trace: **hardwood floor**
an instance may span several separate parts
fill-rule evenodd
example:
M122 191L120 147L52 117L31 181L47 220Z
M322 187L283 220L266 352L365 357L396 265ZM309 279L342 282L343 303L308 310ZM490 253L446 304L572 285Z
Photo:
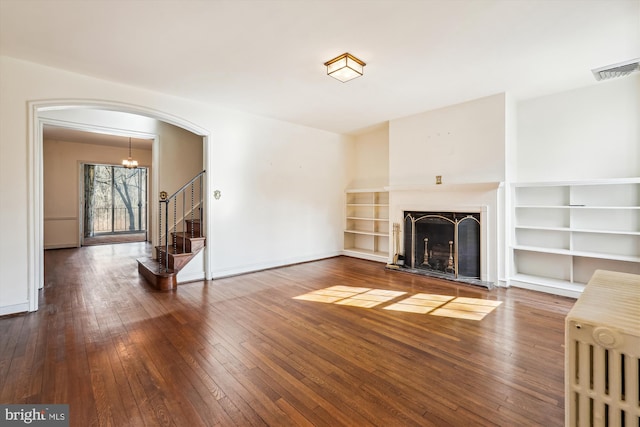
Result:
M325 426L563 426L563 320L575 300L512 288L490 290L386 270L378 263L340 257L213 281L181 285L176 292L156 293L138 277L135 258L145 255L151 248L144 242L49 251L44 254L46 283L37 313L0 318L0 403L69 403L71 426L111 425L116 426L264 426L308 425ZM388 310L390 304L417 294L433 294L503 302L480 321ZM332 286L360 287L402 292L401 296L369 308L302 300L295 297Z
M122 233L112 234L98 235L91 237L84 237L82 244L84 246L88 246L106 244L128 243L137 242L143 242L147 239L147 235L144 231L140 233Z

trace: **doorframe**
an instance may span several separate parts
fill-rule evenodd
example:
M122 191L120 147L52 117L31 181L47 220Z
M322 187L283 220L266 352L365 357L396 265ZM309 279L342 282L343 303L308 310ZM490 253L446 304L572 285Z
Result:
M92 125L84 123L65 120L39 117L39 120L42 126L49 125L86 132L141 139L152 140L152 154L157 151L159 144L159 135L151 133L136 131L106 126ZM83 246L83 224L84 220L83 213L83 208L84 196L83 192L84 183L82 166L87 163L79 160L78 167L80 169L78 185L79 185L78 210L78 240L79 246ZM149 211L148 218L148 224L147 234L151 227L152 213L153 212ZM153 189L153 183L150 176L148 176L147 188L151 182ZM150 193L147 197L148 207L151 206ZM152 156L152 161L151 169L154 170L153 165L154 160ZM145 168L150 169L146 165Z
M88 165L108 167L122 167L124 166L113 164L99 163L84 161L78 161L78 187L79 191L78 198L78 234L79 247L86 246L84 245L85 233L85 211L86 207L85 190L85 166ZM146 236L145 241L150 241L150 237L154 237L150 233L153 212L149 208L151 204L149 200L150 195L149 174L149 166L142 165L137 167L137 169L146 169L145 191L146 197L145 201L146 205L145 226L146 227L144 231Z
M180 117L161 111L133 104L103 100L63 99L28 101L28 145L27 196L28 203L27 222L27 294L29 311L36 311L38 307L38 290L44 288L44 252L43 199L43 125L51 120L39 116L41 112L53 110L80 109L96 109L129 113L148 117L168 123L186 130L203 138L203 166L206 171L205 178L205 234L210 237L213 228L211 223L213 200L212 192L207 190L213 188L211 149L210 145L211 137L209 130ZM152 188L157 189L159 178L157 167L159 160L157 135L152 146ZM205 279L210 280L212 276L211 250L205 249ZM158 192L154 191L149 199L150 207L158 204ZM77 125L91 127L95 130L96 126L75 123Z

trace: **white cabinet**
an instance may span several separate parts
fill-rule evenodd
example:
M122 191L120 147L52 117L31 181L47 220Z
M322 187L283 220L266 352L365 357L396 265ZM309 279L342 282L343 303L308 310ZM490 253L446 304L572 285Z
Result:
M346 207L344 237L344 254L351 256L387 263L389 255L389 195L388 191L368 190L347 190L346 195Z
M577 297L596 269L610 270L636 274L640 274L640 178L591 181L544 183L517 183L512 185L513 217L511 235L512 274L509 281L511 285Z

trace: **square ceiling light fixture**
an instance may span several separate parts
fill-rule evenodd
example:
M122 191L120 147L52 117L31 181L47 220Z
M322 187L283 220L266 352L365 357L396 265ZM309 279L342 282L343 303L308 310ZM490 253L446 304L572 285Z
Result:
M365 63L359 59L348 53L345 53L324 63L327 68L327 74L332 77L333 77L342 82L346 82L355 78L362 76Z

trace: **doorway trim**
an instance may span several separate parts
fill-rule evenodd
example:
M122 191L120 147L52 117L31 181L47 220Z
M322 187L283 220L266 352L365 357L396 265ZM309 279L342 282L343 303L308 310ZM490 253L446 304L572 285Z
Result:
M126 103L102 100L68 99L54 99L50 100L31 101L28 104L28 145L27 198L28 202L27 223L27 285L28 311L38 310L38 290L44 288L44 250L43 195L43 125L52 121L39 116L41 112L53 110L80 109L96 109L141 115L165 122L184 129L203 138L203 152L204 168L207 172L205 180L205 213L206 211L205 232L208 237L212 230L210 209L213 197L208 189L212 188L213 174L211 173L212 161L209 154L211 134L208 130L178 116L142 106ZM158 178L157 166L159 158L157 147L158 138L154 136L152 156L152 178L153 188L157 188ZM205 250L205 279L210 280L212 276L211 250ZM155 206L158 202L158 194L151 194L150 205ZM76 124L85 127L96 128L85 124Z
M86 202L86 183L85 178L86 170L86 166L91 166L117 168L124 169L124 166L115 164L100 164L93 162L88 162L80 161L78 164L78 224L78 236L79 246L85 246L86 234ZM142 230L135 230L134 232L122 231L117 232L113 230L114 224L112 215L111 228L111 232L101 232L88 238L94 239L109 235L111 239L116 235L120 235L141 234L143 231L145 235L145 241L150 241L151 235L151 219L152 213L150 209L149 194L150 196L149 173L150 167L141 164L135 170L145 169L145 188L144 190L146 195L144 200L145 206L145 213L144 218L145 228ZM140 213L138 215L140 225L142 222L142 217Z
M49 125L86 132L103 134L124 137L152 140L152 155L158 150L159 144L159 135L146 132L135 131L119 128L89 124L58 119L40 117L39 120L42 125ZM78 226L77 230L79 246L83 246L83 208L82 210L84 196L81 190L79 195L78 218ZM78 188L81 189L84 185L81 172L79 174ZM78 167L82 170L83 162L79 162ZM149 229L151 225L151 212L149 215ZM147 202L150 207L151 203L149 196ZM148 177L149 181L153 184L152 177ZM152 159L152 164L158 159Z

